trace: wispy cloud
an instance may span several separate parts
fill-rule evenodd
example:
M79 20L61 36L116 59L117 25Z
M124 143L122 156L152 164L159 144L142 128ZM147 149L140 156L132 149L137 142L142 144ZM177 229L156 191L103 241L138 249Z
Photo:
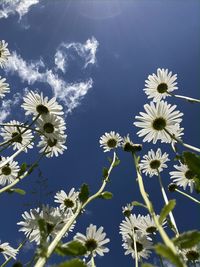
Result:
M55 55L56 68L52 69L48 69L48 67L42 59L35 61L27 62L19 55L15 52L12 53L6 65L5 70L7 73L16 74L20 77L23 82L27 82L30 86L36 82L45 83L49 85L52 90L53 95L55 95L65 106L66 114L70 112L80 104L80 102L87 93L92 88L93 82L91 77L86 77L85 80L70 82L70 83L65 81L65 77L59 73L58 74L58 69L61 69L64 73L66 69L65 57L70 55L65 51L64 59L62 64L58 62L58 49ZM83 67L86 68L90 64L94 64L96 61L96 53L98 44L97 40L93 37L92 39L88 39L81 47L81 43L76 43L68 44L67 46L76 48L77 54L83 58L85 62ZM62 62L60 55L60 61Z
M9 100L3 99L0 107L0 123L4 122L9 116L11 113L12 108L16 106L20 101L22 97L19 93L15 93L17 94L14 94L12 99L7 99Z
M39 3L39 0L1 0L0 3L0 18L7 18L11 15L13 15L17 13L19 15L20 19L28 12L31 7L31 6L35 5Z
M96 55L97 49L99 45L98 41L93 37L92 38L87 40L84 44L76 42L70 43L63 43L59 46L55 55L55 63L58 69L63 70L61 71L65 72L69 61L73 59L72 54L74 50L78 55L80 57L84 60L84 66L82 67L86 68L90 64L95 64L96 62Z

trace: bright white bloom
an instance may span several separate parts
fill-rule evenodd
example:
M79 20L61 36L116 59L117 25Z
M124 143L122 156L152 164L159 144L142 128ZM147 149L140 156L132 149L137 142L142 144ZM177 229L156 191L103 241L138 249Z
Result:
M37 120L37 126L38 124L37 130L39 130L44 134L46 138L51 140L52 142L60 136L64 135L64 131L66 130L66 126L65 121L62 119L63 118L55 115L49 114L44 116L43 116Z
M140 258L148 259L151 253L150 249L152 249L153 245L153 244L148 238L145 234L139 231L136 231L135 234L136 241L136 245L137 253L139 261L142 259ZM126 255L131 254L134 259L135 257L134 241L133 236L131 236L126 239L122 245L126 251L125 254Z
M180 127L179 125L182 120L183 113L177 110L174 109L176 109L176 105L172 105L167 103L168 102L160 101L155 104L151 101L150 105L145 103L144 108L146 112L147 113L141 112L140 113L141 116L138 116L134 117L140 121L134 122L134 125L142 129L139 131L137 133L139 137L145 136L143 140L145 142L149 142L153 141L154 144L159 140L166 143L171 143L172 139L169 134L165 131L165 129L172 135L178 136L177 135L178 130Z
M143 156L143 158L139 164L141 171L146 174L144 175L148 175L151 177L154 175L158 175L158 171L159 173L163 171L163 168L167 168L166 162L169 161L168 156L169 155L165 152L163 155L160 148L159 147L155 153L152 149L148 152L148 154Z
M134 205L128 204L124 207L122 207L122 213L127 217L129 217L131 214L132 209L133 211L133 206Z
M10 125L8 126L4 126L1 130L1 131L0 135L4 138L4 141L8 141L12 139L11 143L13 147L14 150L19 149L22 147L26 146L24 149L25 152L27 152L27 148L33 148L33 142L30 141L34 138L30 129L25 129L27 130L23 133L21 132L23 132L25 128L17 126L18 125L23 125L23 123L21 123L18 121L13 120L6 124ZM10 126L11 125L15 125L14 126Z
M145 80L145 88L143 89L148 96L148 98L153 98L153 101L156 102L160 101L161 99L165 99L166 97L171 95L167 93L170 93L177 89L178 89L176 80L177 79L177 75L172 75L172 72L168 72L168 69L162 69L158 68L157 70L157 74L158 75L154 74L148 76L148 80Z
M40 147L41 147L40 153L46 152L46 157L53 157L55 154L56 158L59 154L63 154L64 150L68 149L67 148L64 144L65 144L67 135L63 135L61 136L57 136L57 138L52 140L47 138L43 136L41 136L41 139L37 146Z
M171 177L169 178L173 179L173 182L177 185L184 188L184 191L188 185L190 187L190 191L191 193L193 192L194 184L194 180L193 178L195 177L194 173L190 170L189 169L187 165L180 163L180 166L176 165L174 165L174 168L178 171L174 171L170 172Z
M125 240L130 237L130 235L132 236L135 231L141 230L141 223L143 216L140 215L140 214L137 216L132 214L128 217L125 217L125 218L120 225L120 232L119 232L122 236L123 240Z
M4 82L7 80L4 78L2 78L2 80L0 75L0 98L2 98L6 95L5 94L10 92L9 84Z
M0 253L2 253L6 260L10 257L14 258L15 259L16 259L16 255L18 252L18 250L11 247L8 242L4 243L1 244L1 240L0 242Z
M56 193L55 198L54 196L55 200L53 200L57 203L60 203L60 209L62 210L71 209L72 211L76 211L77 208L79 203L79 197L78 199L79 193L78 191L75 191L75 188L72 188L68 194L66 192L62 190Z
M0 185L4 186L6 183L9 184L13 182L16 178L20 169L18 163L18 162L11 160L10 159L9 163L8 163L1 168L0 169ZM0 163L2 163L8 159L10 157L1 157Z
M5 65L7 60L10 55L10 53L7 47L8 43L7 43L3 40L1 41L0 42L0 66L2 69Z
M87 252L88 251L86 256L88 256L91 254L94 256L98 255L97 254L101 256L104 256L104 253L110 252L108 248L104 246L106 243L110 242L110 239L106 238L106 233L102 231L104 229L101 225L101 227L97 229L96 225L90 224L88 228L87 226L86 233L86 235L80 234L82 233L77 233L74 238L74 240L76 240L82 243L87 248Z
M67 212L63 212L58 208L51 207L43 205L41 211L40 208L35 209L31 209L29 213L25 211L22 215L22 216L24 220L17 223L18 225L23 226L18 230L23 232L30 241L31 242L35 241L38 245L40 242L40 233L38 221L41 220L45 221L48 233L48 237L47 239L48 241L50 237L54 238L64 225L71 217L73 213L69 210ZM70 230L71 232L74 227L74 223L70 228L69 232Z
M22 105L22 107L26 110L25 115L26 115L32 114L36 116L39 114L44 115L51 114L58 115L63 115L62 106L58 104L55 97L51 98L53 99L48 100L48 97L44 97L42 92L39 94L32 91L31 91L24 97L23 98L24 102Z
M122 139L120 135L117 133L114 132L116 131L112 131L109 133L106 132L103 136L101 136L99 141L100 145L100 147L103 147L104 152L107 152L111 150L112 149L119 147L121 144Z
M157 230L157 229L156 225L154 221L148 213L146 216L143 216L141 221L140 228L144 234L148 235L149 234L155 234ZM167 222L165 219L164 222L163 221L162 226L164 226ZM157 215L158 220L159 219L159 215Z

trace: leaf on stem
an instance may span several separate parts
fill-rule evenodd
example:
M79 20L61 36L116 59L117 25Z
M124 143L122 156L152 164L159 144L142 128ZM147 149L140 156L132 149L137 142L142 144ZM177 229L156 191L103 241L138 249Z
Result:
M82 203L86 202L89 196L89 188L87 184L83 184L81 187L79 195L79 199Z
M22 163L22 164L18 173L18 177L25 173L26 169L27 171L27 167L28 167L26 162Z
M139 206L147 209L147 206L142 203L141 203L137 201L133 201L131 204L133 205L131 206Z
M12 194L13 193L17 193L21 195L25 195L26 193L26 191L22 189L18 188L13 188L6 190L6 192Z
M86 254L87 250L85 246L80 242L74 240L70 242L65 244L59 245L56 248L55 253L59 254L61 256L82 256Z
M200 232L196 230L192 230L194 231L188 231L181 234L176 238L173 239L175 245L180 247L181 249L185 249L190 248L196 245L200 242Z
M106 179L108 175L108 169L105 167L103 167L102 174L103 174L103 178Z
M176 204L176 200L172 199L174 200L170 200L169 203L164 206L161 211L159 218L159 222L161 225L171 211L173 210Z
M87 267L87 266L82 260L78 259L72 259L72 260L65 262L62 263L57 266L58 267Z
M113 194L111 192L105 191L104 192L103 191L99 197L100 198L107 200L109 200L113 198Z
M155 251L161 256L167 259L176 266L179 267L183 267L183 265L181 261L180 256L173 253L173 251L171 251L171 249L163 244L160 243L155 246Z
M200 178L200 156L194 153L187 151L182 153L184 154L183 155L185 162L190 170L196 175L199 180Z

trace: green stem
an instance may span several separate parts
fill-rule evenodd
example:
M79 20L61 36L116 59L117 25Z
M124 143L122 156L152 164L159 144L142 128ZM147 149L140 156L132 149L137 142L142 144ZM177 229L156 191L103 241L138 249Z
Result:
M179 143L185 147L197 152L200 152L200 148L198 148L196 147L183 142L182 140L176 137L172 134L166 129L164 129L165 131L171 138Z
M18 251L23 247L27 240L27 237L25 240L21 242L17 248ZM13 258L11 257L9 257L0 267L3 267L7 265Z
M133 230L133 236L134 248L135 262L135 267L138 267L138 255L136 242L136 238L134 228Z
M174 254L178 257L178 253L175 246L166 233L159 221L158 217L156 215L151 202L150 201L144 187L143 180L140 172L139 167L138 161L135 154L133 153L134 162L135 164L138 181L140 192L147 207L154 221L157 228L164 243L173 253ZM184 262L182 265L183 267L187 267Z
M161 190L163 197L164 200L166 205L170 202L169 201L167 195L163 186L162 179L159 171L157 168L158 179L159 177L159 182ZM177 226L172 212L170 212L169 215L170 219L174 229L175 229L176 233L176 236L179 236L179 232Z
M57 245L65 234L70 228L71 226L79 215L81 211L87 205L94 199L100 196L104 189L106 185L109 180L110 175L115 163L116 159L116 154L114 151L113 159L108 171L106 178L103 181L102 185L98 191L95 194L88 198L88 200L84 203L80 205L76 211L69 220L58 233L54 239L47 248L46 257L44 257L40 256L40 257L37 261L34 267L41 267L45 266L47 259L50 257Z
M92 267L96 267L94 259L94 256L92 254L91 259L91 263Z
M183 195L195 202L199 204L200 204L200 201L186 193L178 189L175 189L176 192L178 192Z

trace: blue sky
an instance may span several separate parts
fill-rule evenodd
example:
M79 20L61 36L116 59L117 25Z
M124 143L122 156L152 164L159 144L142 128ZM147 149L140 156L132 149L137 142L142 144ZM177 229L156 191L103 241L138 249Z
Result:
M94 1L66 1L62 0L48 1L36 1L26 10L17 4L0 6L0 28L0 39L8 42L10 51L14 53L12 59L17 68L10 63L6 70L1 70L0 75L7 78L11 88L11 92L5 99L0 110L0 119L6 121L11 119L26 120L21 107L22 97L27 89L36 89L51 97L56 94L60 103L64 105L67 127L67 144L68 150L61 157L42 160L40 168L44 177L48 179L48 191L54 192L49 196L42 192L41 200L45 203L53 204L53 194L61 189L69 191L71 187L79 188L83 182L89 183L92 192L98 189L101 183L101 175L102 167L108 165L107 156L99 146L99 139L101 135L112 130L117 131L123 136L129 133L134 142L141 144L142 140L136 136L137 129L133 125L135 115L143 110L143 105L149 102L143 91L145 79L159 68L167 68L178 75L179 94L200 98L200 64L200 40L199 36L200 28L200 2L196 0L172 0ZM97 258L97 266L134 266L132 258L124 255L118 228L123 217L121 213L121 207L133 200L141 200L135 179L135 173L130 156L125 153L119 152L121 163L119 167L113 171L108 189L113 192L114 198L110 201L97 200L88 207L85 215L80 218L75 230L82 231L91 223L104 226L105 230L112 241L109 245L110 253L102 258ZM36 181L38 174L36 170L32 175L22 182L19 187L27 191L27 195L23 196L13 195L2 195L0 205L3 215L1 219L1 241L8 241L15 247L18 241L23 239L22 233L18 232L17 222L21 220L21 213L30 208L34 208L38 199L38 194L34 195L29 193L37 186ZM200 113L198 105L187 103L182 100L168 98L168 102L174 104L184 113L183 124L185 131L184 140L188 143L199 146L200 128L198 122ZM178 195L175 215L180 232L189 229L199 229L200 222L199 207ZM163 204L156 177L149 179L145 177L145 184L158 212ZM173 155L168 145L161 145L162 150L168 152L172 159L167 170L163 174L164 184L169 184L169 172L174 167ZM37 148L26 156L19 156L19 162L26 160L30 163L37 157L38 152ZM142 155L152 148L157 149L161 143L154 145L145 143ZM136 213L145 211L136 209ZM60 54L64 61L59 61Z

